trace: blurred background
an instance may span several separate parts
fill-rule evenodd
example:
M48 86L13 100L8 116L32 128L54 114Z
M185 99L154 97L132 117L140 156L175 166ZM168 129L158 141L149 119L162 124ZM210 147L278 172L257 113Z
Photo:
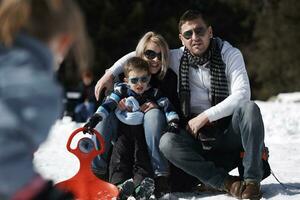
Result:
M77 0L84 13L88 30L94 50L94 62L90 67L95 80L99 79L107 68L123 55L134 50L140 37L146 32L152 30L162 34L166 39L171 49L180 47L181 43L178 37L178 20L186 9L196 8L209 15L211 19L214 35L228 41L242 51L250 79L252 90L252 100L266 100L279 93L300 91L300 22L300 0L251 0L246 1L234 0L187 0L183 1L157 0ZM76 68L72 62L73 58L68 58L59 71L59 78L67 90L71 90L76 87L80 79L80 73L73 73Z

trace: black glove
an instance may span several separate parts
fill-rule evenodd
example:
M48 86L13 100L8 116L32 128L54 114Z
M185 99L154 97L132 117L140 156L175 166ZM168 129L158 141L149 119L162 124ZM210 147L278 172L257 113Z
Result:
M93 115L84 126L84 127L88 129L82 132L85 134L86 133L94 134L93 133L92 131L99 122L102 121L102 117L98 114L97 113Z
M175 133L175 134L179 133L179 121L177 120L173 120L169 122L167 127L165 131L166 132L168 132Z
M73 200L75 199L72 193L63 191L53 186L53 185L52 181L48 181L43 188L32 200Z

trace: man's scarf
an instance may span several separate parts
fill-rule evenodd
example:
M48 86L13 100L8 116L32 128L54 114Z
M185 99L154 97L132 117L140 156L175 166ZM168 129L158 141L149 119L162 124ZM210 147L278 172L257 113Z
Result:
M221 54L221 50L223 45L223 41L219 38L211 38L209 47L205 53L200 57L194 56L190 53L188 49L185 48L184 50L179 69L179 95L180 101L183 117L187 120L191 118L190 103L189 73L189 67L197 68L203 64L208 63L205 67L210 69L211 81L211 102L212 106L213 106L224 100L229 94L227 79L225 73L226 66L222 59Z

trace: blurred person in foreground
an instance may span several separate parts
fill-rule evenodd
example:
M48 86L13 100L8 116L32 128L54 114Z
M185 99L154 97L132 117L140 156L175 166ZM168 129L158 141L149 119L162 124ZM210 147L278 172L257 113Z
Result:
M77 62L81 67L88 63L84 54L88 52L88 46L83 18L79 7L71 0L2 0L0 6L0 109L1 113L0 128L0 200L30 200L34 199L53 200L73 199L72 195L54 188L52 182L43 179L39 174L35 172L32 160L33 154L39 146L47 137L51 127L61 112L62 106L62 90L55 77L55 72L70 50L76 54Z

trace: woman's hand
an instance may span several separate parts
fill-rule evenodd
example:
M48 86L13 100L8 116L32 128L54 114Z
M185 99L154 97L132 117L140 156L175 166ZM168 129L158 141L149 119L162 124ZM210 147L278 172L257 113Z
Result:
M141 107L140 105L140 110L145 113L150 110L154 108L158 108L158 105L156 103L152 102L148 102L144 103Z
M203 126L209 122L209 120L207 116L203 113L200 114L196 117L195 117L188 121L188 123L186 127L186 130L190 133L195 137L197 137L197 133Z
M113 87L114 77L110 71L106 71L106 72L98 81L95 87L95 96L97 100L98 101L100 97L101 92L105 87L107 92L108 91L112 90Z

